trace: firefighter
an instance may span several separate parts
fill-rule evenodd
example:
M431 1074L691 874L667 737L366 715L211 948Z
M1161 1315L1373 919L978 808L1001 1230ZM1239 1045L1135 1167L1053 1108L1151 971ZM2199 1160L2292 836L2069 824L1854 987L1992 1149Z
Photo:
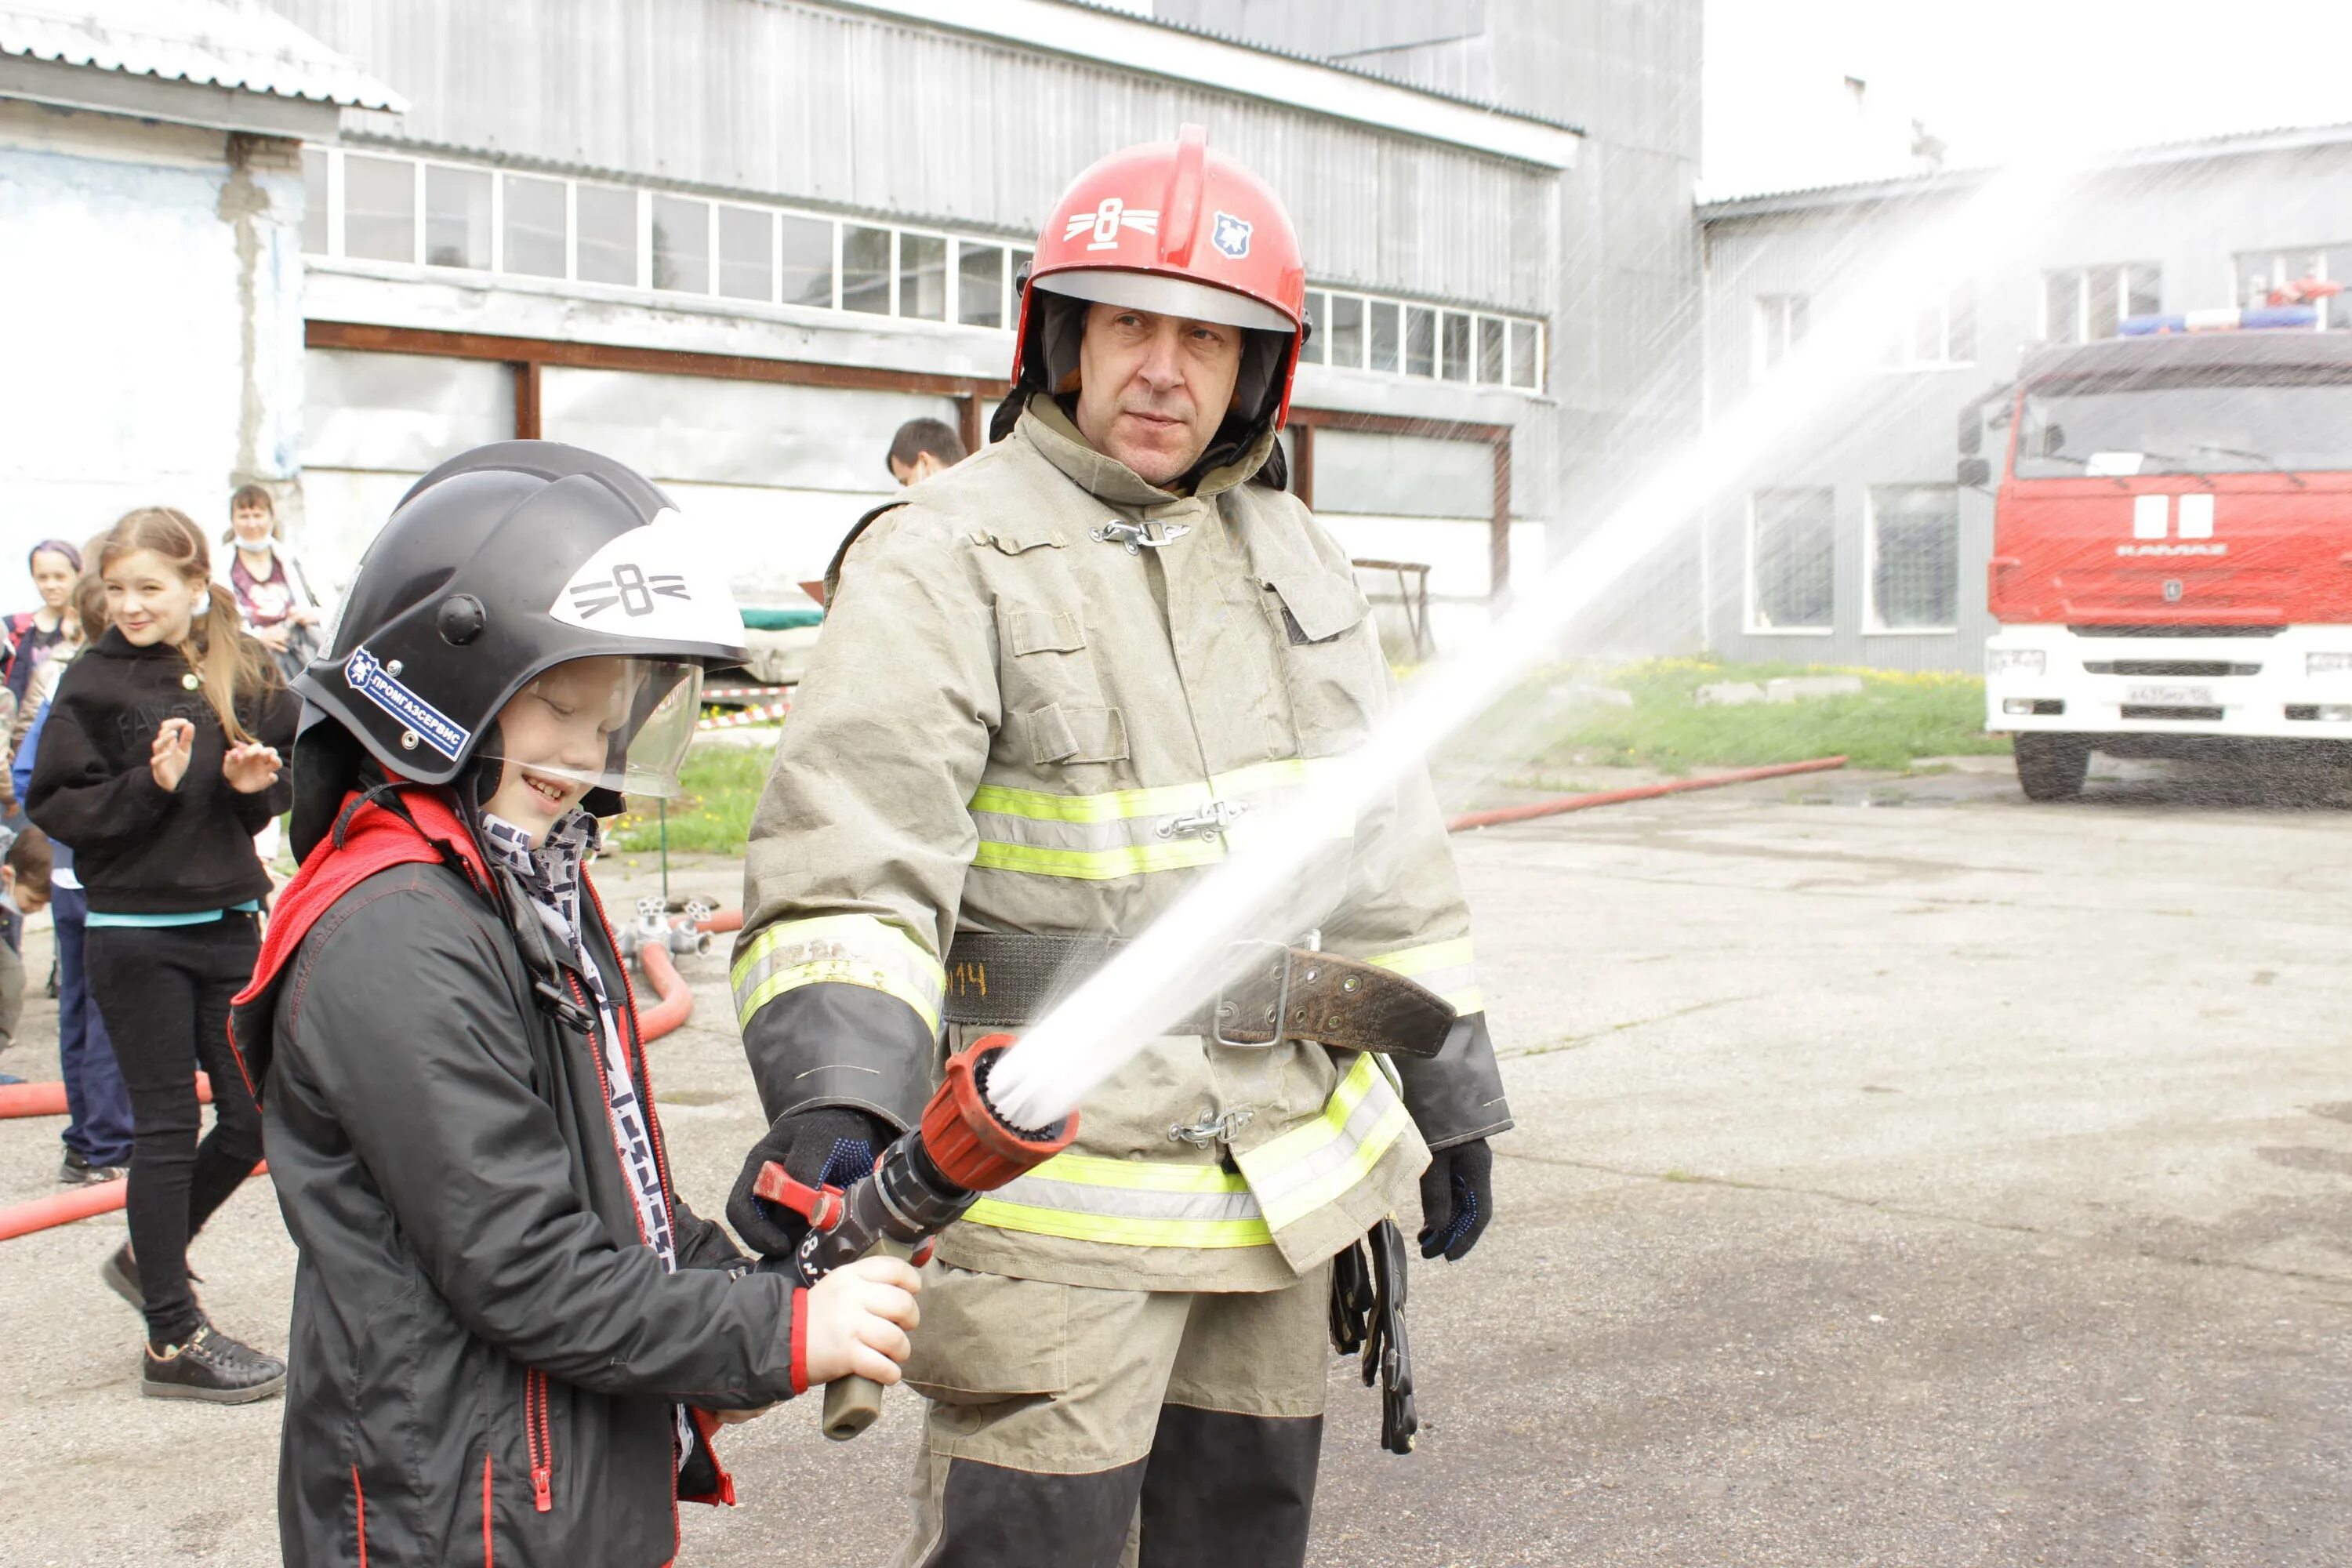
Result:
M1275 194L1188 126L1178 142L1120 151L1080 174L1051 212L1024 284L1011 394L993 417L993 445L862 520L832 563L826 624L753 823L732 981L742 1034L772 1128L750 1158L728 1212L745 1239L771 1254L792 1246L805 1222L751 1190L767 1161L810 1187L851 1180L920 1111L944 1055L983 1031L956 1011L981 975L997 1016L1024 981L1003 934L1068 939L1071 953L1136 937L1321 771L1345 763L1391 700L1391 678L1345 552L1286 490L1277 441L1307 326L1300 248ZM982 1200L940 1239L907 1380L929 1400L904 1565L1060 1564L1233 1564L1303 1563L1320 1444L1333 1262L1420 1191L1423 1257L1462 1258L1493 1215L1487 1138L1510 1125L1473 966L1467 914L1428 780L1417 773L1361 820L1323 825L1321 856L1271 941L1320 945L1422 982L1460 1014L1435 1058L1396 1058L1402 1095L1379 1058L1298 1039L1237 1047L1204 1029L1159 1039L1087 1100L1076 1146Z

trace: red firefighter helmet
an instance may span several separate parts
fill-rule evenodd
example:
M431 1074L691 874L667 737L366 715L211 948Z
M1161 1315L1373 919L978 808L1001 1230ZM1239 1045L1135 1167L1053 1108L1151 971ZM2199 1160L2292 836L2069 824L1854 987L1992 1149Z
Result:
M1297 363L1306 331L1304 265L1297 235L1278 197L1252 171L1208 148L1204 128L1186 124L1176 142L1139 144L1108 155L1079 174L1056 203L1037 242L1022 296L1013 382L1043 384L1042 343L1035 335L1037 290L1282 335L1288 339L1265 398L1277 428L1286 414Z

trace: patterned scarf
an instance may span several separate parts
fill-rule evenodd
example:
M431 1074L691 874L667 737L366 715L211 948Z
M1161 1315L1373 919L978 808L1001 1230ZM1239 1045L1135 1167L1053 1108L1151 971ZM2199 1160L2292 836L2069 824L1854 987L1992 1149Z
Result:
M641 1232L670 1272L677 1268L675 1241L667 1197L662 1188L646 1116L630 1071L626 1040L610 1002L602 973L590 957L584 939L582 888L583 861L600 842L595 818L577 810L556 824L536 849L526 832L486 812L480 819L486 846L516 877L548 931L563 944L593 997L598 1020L613 1133L635 1203Z

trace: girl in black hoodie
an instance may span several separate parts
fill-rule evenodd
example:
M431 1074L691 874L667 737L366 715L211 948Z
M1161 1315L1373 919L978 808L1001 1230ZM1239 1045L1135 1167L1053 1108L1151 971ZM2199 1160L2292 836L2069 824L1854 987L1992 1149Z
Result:
M300 710L263 647L241 628L234 598L213 582L205 536L183 512L161 507L132 510L100 537L90 568L103 580L110 627L58 687L26 804L28 816L52 836L74 846L89 906L86 961L92 994L112 1037L134 1111L135 1139L126 1196L131 1242L110 1258L102 1273L147 1319L141 1387L146 1394L236 1404L269 1396L283 1387L284 1364L215 1330L189 1289L187 1243L261 1158L258 1114L226 1041L229 1002L250 974L257 950L257 918L272 885L254 849L253 836L286 807L279 748L290 748ZM194 1074L209 1073L217 1120L200 1143Z

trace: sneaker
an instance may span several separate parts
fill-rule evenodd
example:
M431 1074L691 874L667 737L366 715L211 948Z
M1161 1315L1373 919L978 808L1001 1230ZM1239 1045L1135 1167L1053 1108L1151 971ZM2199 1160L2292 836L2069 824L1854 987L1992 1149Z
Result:
M91 1185L123 1180L127 1177L127 1165L93 1165L78 1151L68 1149L65 1153L58 1175L58 1184L66 1185Z
M142 1394L150 1397L185 1399L228 1405L256 1402L281 1393L287 1373L284 1363L220 1332L208 1322L202 1322L186 1343L168 1349L163 1355L142 1348Z

